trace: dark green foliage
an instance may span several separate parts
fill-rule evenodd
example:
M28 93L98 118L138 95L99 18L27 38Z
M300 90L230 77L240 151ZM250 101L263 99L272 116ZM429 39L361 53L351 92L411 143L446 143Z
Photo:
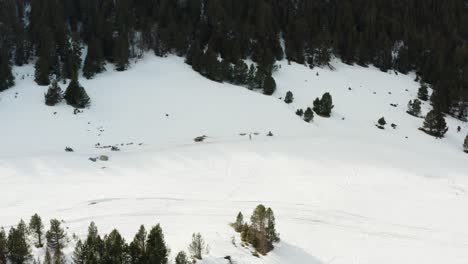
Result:
M54 264L52 263L56 264L54 262L51 254L49 248L46 248L46 250L44 258L43 264Z
M265 77L263 85L263 93L266 95L271 95L275 92L276 88L276 83L273 77L269 75Z
M0 263L2 264L6 264L7 258L7 249L8 243L5 231L3 228L0 228Z
M468 153L468 134L465 138L463 146L465 152Z
M252 64L251 64L248 71L246 80L247 86L249 89L253 89L256 88L256 81L255 83L256 77L256 69L254 65Z
M192 263L188 260L186 253L184 251L180 251L177 255L175 259L175 264L188 264Z
M247 64L244 61L240 60L234 65L234 84L241 85L246 85L247 83L248 72L248 68Z
M12 74L12 70L8 54L0 47L0 92L9 88L13 86L14 84L14 78Z
M265 255L274 248L273 244L280 241L279 235L276 231L275 224L275 219L274 214L271 208L267 208L262 205L258 205L255 209L251 217L251 225L245 224L242 229L241 238L244 242L250 243L260 254Z
M84 108L89 106L90 104L90 99L85 90L80 84L76 78L73 78L67 88L64 94L64 98L68 104L76 108Z
M54 264L60 264L65 262L63 251L67 243L67 239L66 234L64 230L61 226L61 222L55 218L50 221L50 229L46 233L47 245L49 249L53 252L53 260Z
M308 107L304 113L304 121L309 122L311 122L312 121L314 117L314 113L310 107Z
M419 117L421 113L421 101L420 101L417 99L413 100L410 100L408 104L408 109L407 113L414 116Z
M48 90L46 94L44 95L45 99L45 104L49 106L53 106L59 103L63 98L63 94L62 90L58 84L59 83L55 80L54 80Z
M436 110L431 110L427 115L423 123L423 127L420 129L422 130L428 134L438 138L442 138L448 130L444 116L440 111Z
M314 100L313 105L313 110L319 115L323 117L330 117L332 109L334 108L331 95L328 92L324 94L323 95L321 99L317 98Z
M240 212L239 212L236 218L236 220L232 225L236 232L241 232L242 230L243 224L244 226L243 214Z
M123 71L127 69L129 62L129 46L128 37L126 34L122 34L117 37L117 38L115 42L113 55L114 61L116 68L117 71Z
M95 75L104 71L104 59L100 40L97 38L93 38L90 42L88 46L88 51L85 60L83 68L83 75L85 78L90 79L95 76Z
M377 121L379 122L377 122L379 126L383 126L382 127L386 125L387 123L384 117L382 117Z
M12 264L25 264L31 259L31 255L30 248L27 242L25 230L24 225L20 223L16 228L12 227L9 232L8 239L7 248L8 254L8 258Z
M149 233L147 239L146 243L146 247L147 263L156 264L164 264L168 263L168 256L169 252L165 242L163 233L161 228L159 224L158 224L152 228Z
M297 109L296 111L296 115L300 116L301 118L304 114L304 113L303 109Z
M81 240L79 240L76 244L72 257L74 264L85 264L87 260L86 255L87 249L83 244Z
M289 90L286 94L285 99L284 98L285 103L289 104L293 102L294 100L293 93L290 91Z
M36 214L34 214L31 218L30 220L29 227L30 232L32 233L36 240L35 242L35 246L39 248L43 247L43 240L42 240L44 233L43 229L44 229L41 218Z
M131 243L130 242L129 250L132 264L142 264L147 263L146 246L147 233L144 226L142 225Z
M206 249L206 245L205 242L200 233L194 233L192 236L192 241L189 246L189 251L190 253L193 258L201 260L202 259L202 255Z
M422 83L418 91L418 98L423 101L427 101L429 99L428 90L427 86L423 84Z
M103 259L103 264L124 264L129 263L128 247L124 240L117 230L114 229L110 234L104 237L104 247L105 247L104 251L105 253Z

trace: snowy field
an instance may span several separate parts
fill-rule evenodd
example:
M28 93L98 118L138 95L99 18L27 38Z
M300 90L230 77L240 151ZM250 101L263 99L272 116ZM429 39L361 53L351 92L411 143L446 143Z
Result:
M95 221L102 235L117 227L130 241L141 223L148 227L161 223L173 256L180 250L186 250L193 232L201 232L210 246L210 254L200 263L225 264L224 256L231 255L236 264L352 264L439 263L468 264L468 155L462 152L463 140L468 131L468 124L447 117L449 131L444 139L435 139L418 130L424 120L406 114L408 100L416 98L419 83L414 82L414 76L381 72L373 67L365 68L334 62L335 71L308 68L302 65L282 63L281 68L274 76L279 87L272 98L237 86L212 82L195 73L178 57L158 58L149 55L126 72L118 73L110 70L91 80L81 80L92 100L92 107L74 116L72 108L63 103L55 107L45 106L43 95L47 88L33 84L33 66L17 67L17 86L0 94L0 119L2 123L0 142L0 226L9 227L37 212L46 222L50 218L64 219L67 233L85 237L90 221ZM282 240L267 257L256 258L246 249L230 243L234 232L228 225L240 210L248 216L259 202L271 207L276 214L277 226ZM307 124L294 114L296 109L311 106L314 98L330 91L335 105L331 119L315 116L313 123ZM279 100L290 89L296 100L290 106ZM96 143L120 146L119 152L96 148ZM105 154L111 158L108 162L91 162L88 158ZM385 130L376 129L375 124L383 115L388 124ZM205 143L193 143L193 137L207 135ZM76 151L68 154L63 150L67 145ZM255 133L252 140L239 133ZM427 103L423 104L423 114L431 108ZM265 137L270 130L276 136ZM455 132L460 124L462 133Z

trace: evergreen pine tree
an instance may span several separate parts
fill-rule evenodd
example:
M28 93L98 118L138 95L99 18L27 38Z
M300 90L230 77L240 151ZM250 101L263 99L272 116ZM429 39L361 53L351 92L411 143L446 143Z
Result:
M431 110L427 115L424 121L423 126L421 129L422 130L428 134L434 136L441 139L448 130L443 114L439 111L435 110Z
M304 121L309 122L311 122L313 120L314 116L314 114L311 108L309 106L303 114L304 116Z
M61 225L60 221L56 219L52 219L50 222L50 229L46 232L47 246L52 250L53 254L53 260L54 264L61 264L65 262L63 251L66 245L66 234L64 230L61 226Z
M244 61L240 60L235 64L234 69L234 83L240 85L247 85L248 71L249 70L247 65Z
M205 242L200 233L194 233L192 236L192 240L189 246L189 251L191 255L193 258L201 260L202 259L202 255L204 251L206 246Z
M83 71L83 76L88 79L92 79L95 75L104 71L104 58L103 54L100 40L96 37L94 37L90 42L88 46L88 51L84 62Z
M58 84L59 83L55 80L54 80L48 90L46 94L44 95L45 99L45 104L49 106L53 106L59 103L63 98L63 94L62 90Z
M236 232L241 232L242 230L242 228L244 224L243 216L241 212L239 212L236 218L236 220L234 224L233 225L234 228Z
M266 95L271 95L275 92L276 88L276 83L273 77L269 75L265 77L263 87L263 93Z
M0 263L2 264L6 264L7 262L7 253L8 255L7 249L8 243L5 231L3 228L0 228Z
M86 260L86 254L87 252L85 246L80 239L76 244L72 257L74 264L83 264L87 263Z
M105 255L104 253L103 264L127 264L129 260L128 249L127 245L122 237L115 228L109 235L104 237Z
M285 103L289 104L293 102L294 100L293 93L290 91L289 90L286 94L285 99L284 98Z
M13 86L14 84L14 78L12 72L11 63L10 65L9 57L6 51L0 45L0 92L5 90Z
M89 106L90 104L90 99L85 90L80 84L77 79L76 74L75 77L73 77L64 94L64 98L68 104L76 108L85 108Z
M418 91L418 98L423 101L427 101L429 99L428 90L427 86L425 84L421 84L421 85Z
M413 100L415 101L411 100L409 101L408 105L408 109L407 113L414 116L419 117L421 113L421 101L420 101L417 99Z
M104 251L104 244L98 233L98 229L94 222L91 222L88 228L88 233L87 238L80 250L83 257L84 255L84 263L97 264L102 263L103 259ZM80 253L79 251L76 253Z
M384 127L387 123L384 117L381 117L378 121L378 125L382 127Z
M130 244L129 249L131 261L132 264L142 264L147 263L146 246L147 233L144 226L142 225L141 225L139 230Z
M313 105L313 110L319 115L325 117L330 117L332 109L334 108L331 95L328 92L324 94L323 95L321 99L317 98L314 100Z
M31 254L29 244L27 243L26 234L24 228L19 225L16 228L12 227L9 232L8 239L7 249L8 253L8 258L11 264L26 264L31 258Z
M464 150L467 154L468 152L468 134L465 138L463 148L464 146Z
M33 234L36 240L35 245L38 249L39 248L43 247L43 243L42 239L44 230L43 232L44 225L43 227L42 221L38 214L34 214L31 218L30 220L29 227L30 230Z
M301 118L304 114L304 113L303 109L297 109L296 111L296 115L300 116ZM313 116L313 113L312 114Z
M256 88L256 69L254 65L252 63L249 68L249 69L246 80L247 84L247 86L249 89L253 89Z
M177 255L175 259L175 264L188 264L192 263L188 260L186 253L184 251L180 251Z
M265 216L267 224L266 225L266 235L268 240L271 244L271 247L273 242L279 242L279 235L276 231L276 227L274 214L272 209L270 208L268 208L266 212L266 216Z
M151 229L148 235L146 246L146 251L148 263L157 264L168 264L168 256L169 252L165 242L163 232L159 224Z
M113 58L114 56L114 61L116 68L117 71L124 71L127 69L129 62L129 45L128 38L127 34L120 34L116 40L114 47Z

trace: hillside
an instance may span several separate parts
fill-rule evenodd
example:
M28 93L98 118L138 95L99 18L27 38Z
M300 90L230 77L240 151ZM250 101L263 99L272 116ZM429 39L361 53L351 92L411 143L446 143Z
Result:
M298 264L303 263L466 263L468 240L465 226L468 221L468 157L462 150L463 140L468 130L468 124L447 117L449 130L444 139L435 139L418 130L424 120L406 114L408 100L415 99L419 85L412 74L384 73L373 67L350 66L337 61L332 62L336 70L316 68L312 70L302 65L280 61L281 68L274 75L279 89L270 97L241 87L209 81L195 72L178 57L159 58L149 54L122 74L109 69L92 80L80 79L92 100L92 106L75 115L72 108L65 103L50 108L43 103L43 95L47 88L34 84L32 66L15 67L16 86L0 93L0 118L4 123L0 140L0 180L2 184L0 195L0 226L9 227L37 212L45 219L54 218L63 219L68 233L84 237L90 222L95 221L103 234L116 226L130 241L141 223L150 226L160 222L173 255L188 246L192 232L202 232L210 246L210 253L201 263L226 263L223 256L231 255L237 264L264 263ZM247 249L231 244L233 230L228 226L239 210L248 216L259 202L275 209L278 229L282 240L267 257L255 258ZM310 125L294 114L296 109L311 106L314 99L330 91L335 105L331 118L316 117ZM288 106L281 100L287 91L293 91L295 102ZM374 126L382 115L389 123L383 131ZM119 144L119 152L94 147ZM104 154L111 159L107 162L87 160ZM207 135L204 143L194 143L193 137ZM250 139L240 133L260 133ZM430 109L429 103L424 103L423 115ZM70 154L63 150L68 146L74 149ZM462 133L457 133L456 126L462 126ZM391 122L397 124L396 130L390 127ZM265 137L270 130L275 137ZM67 252L72 252L73 240Z

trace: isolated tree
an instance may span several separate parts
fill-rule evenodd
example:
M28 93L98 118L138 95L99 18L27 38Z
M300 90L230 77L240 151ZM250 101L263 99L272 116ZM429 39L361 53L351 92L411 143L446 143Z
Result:
M421 113L421 101L420 101L417 99L413 100L410 100L408 103L408 109L407 113L414 116L419 117Z
M309 122L311 122L313 120L314 116L314 114L311 108L309 106L304 113L304 121Z
M266 95L271 95L275 92L276 88L276 83L273 77L269 75L265 77L263 84L263 93Z
M129 259L128 250L127 244L118 231L115 228L110 234L104 237L104 247L105 247L104 251L103 264L127 264Z
M304 113L303 109L297 109L296 111L296 115L300 116L301 118L304 114Z
M202 258L202 253L205 251L206 247L205 241L200 233L194 233L192 236L192 241L189 246L189 251L192 257L201 260Z
M164 238L163 232L159 224L158 224L152 228L149 233L147 238L146 247L146 251L148 263L157 264L164 264L168 263L168 257L169 251L166 245Z
M319 115L325 117L330 117L332 109L334 108L331 95L328 92L324 94L323 95L321 99L317 98L314 100L313 105L313 110Z
M189 264L191 263L187 257L186 253L184 251L180 251L177 255L175 259L175 264Z
M47 232L46 234L47 244L48 248L52 250L53 254L53 260L54 264L64 263L64 257L63 250L65 247L67 242L65 230L61 227L61 223L60 221L56 219L52 219L50 222L50 228Z
M377 121L379 122L377 122L379 126L384 127L387 123L384 117L382 117Z
M233 225L234 228L236 232L241 232L242 228L244 224L243 215L241 212L239 212L236 218L236 220L234 224Z
M418 98L423 101L427 101L429 98L428 92L428 88L425 84L421 84L421 85L418 91Z
M442 138L444 135L448 130L444 116L440 111L435 110L431 110L427 115L423 123L423 127L420 129L426 132L427 134L440 138Z
M284 98L285 103L289 104L293 102L294 100L293 93L290 91L289 90L286 94L285 99Z
M66 90L64 94L64 98L68 104L76 108L84 108L90 105L90 99L85 90L80 84L75 76L71 81Z
M58 84L59 83L55 80L54 80L48 90L46 94L44 95L45 99L45 104L49 106L53 106L60 102L63 98L63 94L62 90Z
M44 234L44 227L42 223L42 221L38 214L35 214L31 217L29 225L29 229L32 233L36 240L35 242L35 246L38 248L39 248L43 247L43 243L42 238Z
M0 228L0 263L5 264L7 263L7 253L8 255L7 249L8 243L5 231L3 228Z
M134 237L133 241L130 243L129 248L129 252L132 264L143 264L147 262L146 249L146 245L147 233L144 226L142 225L141 225L138 232L137 233Z
M22 228L18 225L16 228L12 227L9 232L8 239L7 248L8 254L8 258L11 264L26 264L31 258L30 248L26 238L26 234Z
M467 154L468 152L468 134L465 138L463 148L464 146L464 150Z

